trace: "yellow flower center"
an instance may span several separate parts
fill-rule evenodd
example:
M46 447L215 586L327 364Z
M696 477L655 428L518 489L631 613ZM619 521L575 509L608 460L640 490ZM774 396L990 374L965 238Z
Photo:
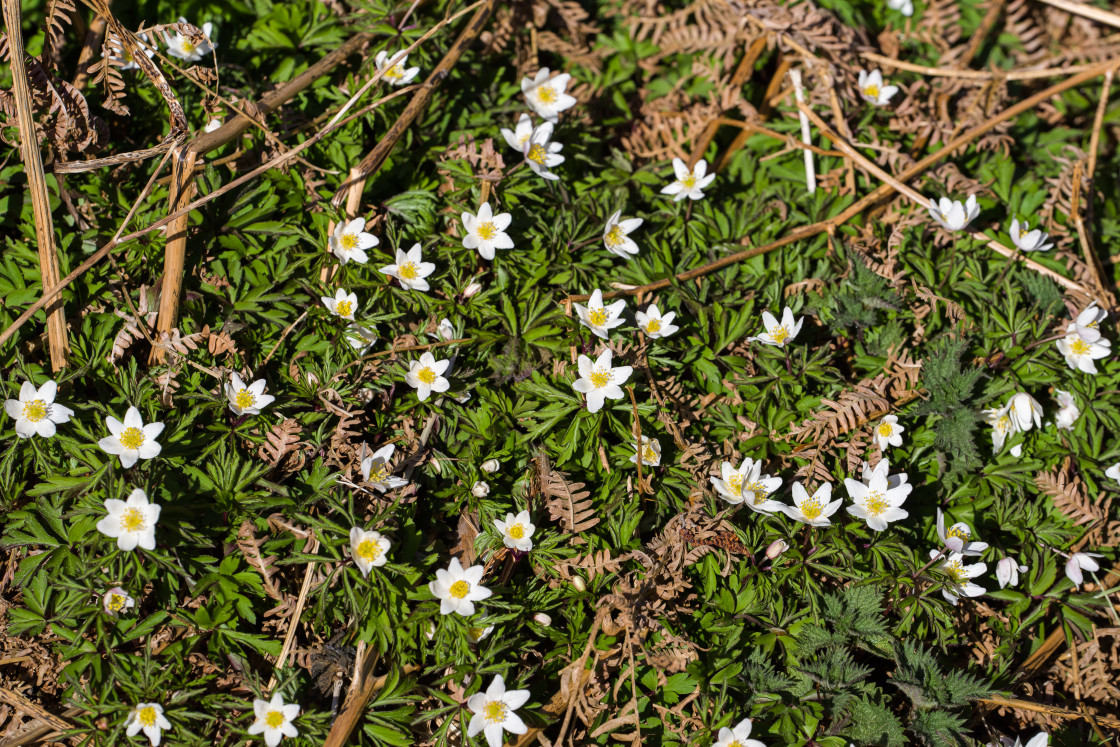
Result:
M184 39L182 43L182 48L184 52L188 53L192 53L196 49L196 45L192 42L188 40Z
M353 310L351 302L347 301L338 301L336 304L336 313L340 316L346 317L351 315Z
M381 554L381 548L378 542L369 538L365 538L359 544L356 553L361 559L367 562L374 562Z
M888 437L892 435L893 431L893 427L891 423L884 422L879 425L877 430L879 435L883 437Z
M963 525L955 525L946 532L946 538L958 538L967 543L970 539L971 534L969 529Z
M422 382L430 386L436 382L438 375L431 367L423 367L417 374L417 378Z
M558 97L555 87L545 85L537 87L537 94L538 100L542 103L548 104L556 102Z
M464 580L455 581L450 587L449 592L450 596L457 599L463 599L470 591L470 584Z
M659 456L654 450L651 445L647 444L643 449L641 458L644 463L652 463L658 460Z
M145 525L144 515L138 508L128 508L123 513L120 521L122 530L130 533L137 532L143 529Z
M1071 345L1072 352L1077 355L1088 355L1092 347L1082 339L1078 338Z
M660 320L654 319L650 319L647 323L645 330L648 334L654 334L658 333L662 329L662 324Z
M23 413L23 417L30 422L39 422L46 418L48 413L49 409L45 402L39 399L36 399L24 404Z
M472 640L477 641L482 637L485 632L485 628L481 627L470 627L468 631L468 635Z
M128 63L132 63L134 59L132 54L129 51L122 49L121 57L124 62Z
M516 524L508 525L506 531L510 538L517 539L522 539L525 534L525 528L519 523Z
M588 315L589 320L593 326L604 326L608 320L609 314L605 308L600 307L589 309Z
M864 89L864 93L869 97L877 99L879 96L880 90L878 86L874 85L869 85Z
M151 706L146 706L138 711L137 716L137 721L144 727L151 727L155 725L157 716L155 709Z
M742 475L737 474L733 474L725 480L725 485L730 492L736 495L741 495L742 491L742 483L743 479Z
M821 516L823 508L818 500L814 498L802 504L801 509L802 514L809 520L814 520Z
M600 369L595 369L590 372L588 378L596 388L601 388L607 385L612 380L612 375L609 371L605 371Z
M108 609L113 612L119 612L124 608L126 601L125 597L119 594L113 593L110 596L107 606ZM153 710L150 708L142 709L139 715L141 722L143 722L144 716L144 711L148 711Z
M358 237L352 233L346 233L342 235L339 243L345 250L352 250L357 248L359 243Z
M613 248L622 244L626 238L619 225L613 225L604 236L604 241L608 248Z
M505 703L501 701L494 700L486 703L483 710L484 718L491 723L501 723L505 721L508 709Z
M772 328L769 333L772 341L778 344L783 344L789 336L788 330L783 326L777 326L779 327Z
M739 740L735 740L729 744L728 747L744 747L744 746Z
M124 448L132 450L138 450L145 440L143 432L140 428L130 427L123 431L119 437L119 441Z
M865 509L870 516L877 516L884 512L889 506L882 491L873 491L866 500Z
M697 181L695 175L690 175L682 180L680 181L681 185L688 189L692 189L695 185Z
M532 144L526 157L531 160L543 166L547 155L545 148L539 144Z
M398 273L401 279L412 280L417 279L419 273L419 269L415 262L408 261L398 267Z
M742 493L752 492L754 497L753 501L754 505L760 505L767 497L767 493L764 486L760 483L755 482L744 486Z
M955 583L962 584L967 578L963 568L959 559L946 563L945 569L948 574Z
M404 75L404 71L401 65L398 63L395 64L384 73L384 77L387 77L396 80L402 79Z
M387 463L382 463L372 470L371 469L370 481L374 483L380 483L385 481L389 477L390 473Z
M1011 421L1009 415L1001 415L995 424L995 428L1001 432L1007 432L1011 426Z
M498 232L494 222L486 221L488 222L479 223L475 229L479 239L487 241L492 240Z
M274 710L268 712L265 719L265 722L268 728L277 729L281 727L285 720L283 713L280 711Z
M246 389L242 389L235 395L235 404L240 408L244 409L252 407L255 402L255 397Z

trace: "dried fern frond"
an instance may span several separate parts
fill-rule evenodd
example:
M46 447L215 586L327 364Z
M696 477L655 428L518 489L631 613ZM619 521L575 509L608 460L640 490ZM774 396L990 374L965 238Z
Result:
M283 600L285 596L274 577L272 567L276 560L275 556L264 557L261 548L265 539L256 537L252 522L245 520L239 528L236 543L246 561L261 575L265 592L273 599Z
M542 483L542 490L547 500L546 504L552 521L559 521L561 525L568 533L577 534L586 531L600 522L593 505L593 500L582 482L569 482L569 476L557 470L550 470ZM578 537L572 537L572 544L582 544L586 541Z

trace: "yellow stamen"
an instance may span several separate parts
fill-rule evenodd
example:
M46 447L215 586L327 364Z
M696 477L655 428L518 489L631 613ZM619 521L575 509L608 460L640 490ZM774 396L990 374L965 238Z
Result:
M613 248L622 244L625 239L625 235L618 225L613 225L604 237L604 242L608 248Z
M605 308L599 307L601 308L590 308L588 314L589 320L593 326L603 326L608 321L609 315Z
M773 342L779 344L783 344L789 336L789 331L783 326L779 326L771 329L769 332L770 337Z
M399 63L394 65L384 73L384 77L390 78L396 80L403 78L405 72Z
M494 223L487 221L488 222L479 223L476 227L476 232L479 239L487 241L492 240L498 232Z
M431 367L424 367L417 372L417 377L421 382L430 386L436 382L438 375Z
M814 520L821 516L823 508L817 499L811 499L801 505L800 510L805 517L810 520Z
M353 310L353 306L351 302L347 301L338 301L336 304L336 313L340 316L346 317L351 315Z
M890 437L893 432L893 427L891 423L884 422L879 425L877 430L879 435L883 437Z
M695 185L697 181L695 175L690 175L684 179L680 181L681 185L688 189L692 189Z
M877 516L884 512L890 506L886 500L882 491L874 491L867 497L865 505L865 510L872 516Z
M356 553L361 559L367 562L374 562L381 554L381 548L379 543L373 539L365 538L359 544Z
M138 508L128 508L123 513L120 520L122 530L130 533L139 531L143 529L145 525L145 521L143 513Z
M545 161L547 154L545 148L539 144L532 144L526 157L531 160L543 166L545 165Z
M658 460L659 456L650 445L647 444L644 448L641 456L643 463L651 464Z
M1077 355L1088 355L1091 350L1091 346L1082 339L1078 338L1071 345L1071 351Z
M546 85L537 87L537 95L538 99L541 103L548 104L556 102L558 98L555 88Z
M277 729L281 727L285 720L283 712L274 710L267 713L265 720L267 726L272 729Z
M955 583L960 584L964 582L967 578L964 570L959 560L954 560L946 564L945 569L948 574Z
M725 484L728 490L735 495L740 495L742 491L742 482L743 478L742 475L737 474L733 474L725 480Z
M119 594L114 593L110 595L107 607L111 612L119 612L125 607L125 597ZM143 711L141 711L140 716L141 720L143 720ZM152 709L143 709L147 711Z
M415 262L408 261L398 267L398 273L401 278L407 280L413 280L417 278L419 274L419 269Z
M382 483L389 477L390 473L387 463L381 463L371 470L369 481L373 483Z
M23 417L30 422L39 422L46 418L50 409L43 400L35 399L24 404L23 413Z
M525 530L522 524L516 524L508 525L506 531L509 536L514 539L519 539L524 538Z
M357 249L359 242L358 237L352 233L344 233L339 242L343 249L350 250Z
M650 319L647 323L645 330L647 334L654 334L658 333L661 329L662 325L660 320L655 319Z
M587 377L596 388L601 388L607 385L612 380L612 374L607 371L597 369L590 372L591 373Z
M144 708L139 710L137 714L137 721L144 727L151 727L155 725L157 716L155 709L149 705Z
M123 431L119 437L119 441L124 448L132 450L138 450L145 440L143 432L140 428L130 427Z
M505 721L508 709L503 701L488 701L485 705L483 710L484 718L491 723L501 723Z
M464 580L458 580L451 585L449 589L449 595L457 599L463 599L470 591L470 584Z
M875 85L868 85L864 90L865 95L871 98L878 99L880 91L879 87Z
M966 543L970 541L971 533L967 526L961 525L955 525L946 532L946 538L958 538Z
M234 399L237 406L242 409L252 408L255 402L255 397L246 389L241 389L236 395Z
M754 496L753 505L759 505L766 499L768 495L764 486L760 483L751 483L743 487L742 491L744 494L748 492L752 492Z

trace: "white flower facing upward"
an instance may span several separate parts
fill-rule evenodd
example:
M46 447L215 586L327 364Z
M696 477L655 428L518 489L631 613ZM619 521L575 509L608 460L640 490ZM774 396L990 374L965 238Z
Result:
M559 113L568 109L575 105L577 101L574 97L566 93L566 89L571 79L571 75L564 73L551 77L549 68L541 68L534 78L522 78L521 88L529 107L540 116L550 123L557 123Z
M497 674L486 691L474 694L467 700L467 705L473 715L468 725L468 736L475 737L481 732L485 737L489 747L502 747L503 741L502 735L504 730L514 734L526 734L527 727L515 711L526 703L530 696L530 690L506 690L502 676Z
M1009 235L1016 247L1025 252L1044 251L1053 247L1053 243L1046 243L1049 236L1039 229L1029 230L1029 225L1025 220L1021 225L1017 218L1012 220L1009 231Z
M371 325L368 326L355 322L347 326L344 337L347 343L354 349L358 351L359 355L363 355L371 348L378 338L375 327Z
M968 525L963 522L959 522L946 529L943 511L938 507L936 514L936 524L938 536L942 544L952 552L967 556L980 556L983 550L987 549L989 544L971 540L972 533Z
M1017 432L1017 424L1010 414L1010 405L1001 408L989 409L981 411L981 415L992 428L992 434L993 448L995 452L1001 451L1008 437Z
M460 215L466 233L461 244L468 249L476 249L485 260L494 260L495 249L511 249L515 244L505 231L509 226L512 219L510 213L502 213L495 216L488 202L483 202L475 216L466 211Z
M630 463L637 464L640 455L642 461L642 465L655 467L660 465L661 459L661 449L659 441L643 435L641 438L641 445L640 449L635 443L635 453L630 458Z
M635 317L639 327L650 339L657 339L669 336L678 331L679 327L672 324L677 312L669 312L663 316L655 303L647 308L646 312L636 312Z
M745 718L732 728L722 727L719 732L717 740L712 747L766 747L763 742L749 738L752 726L751 718Z
M504 545L509 548L524 552L530 552L533 546L532 537L536 527L531 523L528 510L523 510L515 515L511 513L507 513L504 521L496 519L492 522L502 536Z
M196 62L212 52L219 45L211 40L212 25L209 21L202 25L201 29L205 39L196 44L192 39L177 30L174 37L164 33L165 40L168 46L168 54L188 62ZM184 17L179 17L178 23L188 23Z
M383 49L375 56L375 64L378 70L383 72L382 79L396 86L406 85L416 78L420 71L420 67L405 68L408 58L407 54L390 54Z
M384 566L387 561L387 553L391 546L391 542L376 531L368 531L356 526L350 530L350 550L356 565L362 573L364 577L368 577L371 568Z
M334 298L325 296L320 297L321 301L331 314L352 322L354 321L354 315L358 308L358 301L356 293L347 293L345 289L337 288Z
M1056 398L1059 406L1059 409L1055 416L1055 426L1060 429L1072 430L1074 424L1081 414L1081 412L1072 393L1059 389L1055 389Z
M1105 476L1106 476L1120 484L1120 463L1116 463L1105 470Z
M1108 357L1111 352L1111 342L1098 334L1096 340L1088 341L1079 334L1076 323L1070 323L1067 328L1067 335L1063 338L1058 339L1055 343L1059 351L1063 355L1068 366L1072 369L1095 375L1097 371L1095 361Z
M475 613L474 602L483 600L490 597L492 593L489 589L480 585L485 566L475 565L464 570L458 558L453 557L447 569L436 569L436 580L429 582L429 590L441 602L440 613L445 615L456 613L466 617Z
M970 195L964 203L943 197L938 201L931 198L929 205L929 212L932 218L943 227L950 231L961 231L979 215L979 208L975 195Z
M1024 392L1019 392L1012 396L1008 403L1009 413L1015 421L1019 431L1029 431L1032 427L1041 428L1041 419L1043 412L1041 405L1030 395Z
M698 160L694 167L690 169L681 158L674 158L672 163L674 171L675 180L660 190L660 194L673 195L674 202L686 199L698 200L704 198L703 189L707 188L715 178L715 174L707 175L707 162L703 159Z
M285 704L279 693L275 693L269 701L261 699L254 699L253 707L255 716L255 720L248 730L249 735L263 734L267 747L276 747L284 736L295 738L299 735L298 731L291 722L300 714L300 706L296 704Z
M522 152L526 162L531 170L536 174L547 180L558 180L559 176L551 171L552 167L564 162L565 157L559 154L563 147L561 143L552 141L553 127L552 122L545 122L533 129L525 144Z
M764 344L783 347L797 337L805 317L795 320L792 311L789 307L784 307L782 321L780 322L768 311L762 311L762 318L765 331L760 335L748 338L748 342L758 340Z
M1100 569L1099 563L1093 558L1104 557L1101 554L1076 552L1070 555L1065 566L1065 573L1074 585L1077 590L1084 581L1082 570L1095 572Z
M1108 312L1098 307L1094 300L1087 308L1080 312L1072 324L1072 328L1067 327L1067 333L1076 331L1079 336L1087 342L1095 342L1101 338L1100 323L1107 318Z
M526 151L529 140L534 130L531 118L527 113L522 113L513 130L503 127L500 131L507 144L515 150L524 155Z
M946 600L956 606L959 597L975 597L985 593L986 589L970 581L987 571L987 565L983 563L977 563L970 565L963 565L964 555L958 552L949 552L939 567L950 576L950 587L942 589L942 593ZM929 552L931 559L937 558L942 552L932 548Z
M368 260L366 250L379 245L379 239L364 230L366 222L364 218L356 218L347 223L339 222L328 241L330 251L338 258L340 265L345 265L350 261L354 261L360 264L365 264Z
M396 278L404 289L410 290L427 291L431 288L425 279L435 271L435 263L422 262L422 248L420 243L416 243L406 252L397 249L395 263L381 268L381 272Z
M709 477L710 481L722 499L733 505L746 502L749 508L760 513L769 514L784 510L783 503L767 498L782 485L782 478L762 474L762 462L745 457L737 470L730 462L721 462L721 478Z
M152 747L159 747L163 731L171 728L171 723L166 719L162 705L155 703L138 703L130 713L126 726L126 736L133 737L142 730L149 740Z
M588 356L580 355L577 361L579 376L573 383L573 388L578 392L585 394L588 412L594 413L602 409L606 399L622 399L625 395L620 385L626 382L634 370L629 366L612 367L612 351L608 349L602 352L593 363Z
M900 12L903 16L908 17L913 16L914 9L912 0L887 0L887 4L888 8Z
M885 106L889 104L890 100L899 90L898 86L884 85L881 72L876 68L869 73L863 70L859 70L858 85L863 100L877 106Z
M133 490L126 500L108 499L103 503L108 514L96 524L96 529L102 534L112 539L116 539L118 548L123 551L133 551L137 546L148 551L155 550L155 531L161 510L158 504L150 503L144 491L138 488Z
M406 382L417 390L417 394L420 401L426 401L432 392L441 393L449 390L449 380L442 375L446 372L450 365L450 359L436 360L432 353L426 351L416 360L410 362Z
M996 570L996 574L997 580L1001 589L1007 586L1017 586L1019 581L1019 574L1024 573L1028 570L1027 566L1018 564L1016 560L1010 557L1004 557L997 563Z
M818 488L811 498L801 483L793 483L792 490L794 505L790 506L783 505L782 510L792 519L817 527L822 527L831 525L829 517L836 512L842 503L842 498L830 502L832 487L832 483L824 482Z
M869 484L849 478L845 478L845 486L853 504L847 507L848 513L865 521L870 529L877 531L885 531L890 523L902 520L908 517L908 512L900 508L912 490L912 485L903 483L893 488L889 488L886 473L877 471L872 474Z
M608 339L610 330L621 325L623 321L621 315L625 308L625 301L620 299L609 305L604 305L601 289L595 289L591 295L586 306L579 304L573 304L574 308L581 323L602 339Z
M885 415L872 433L881 451L886 451L890 446L898 447L902 445L902 441L901 434L905 431L905 427L898 424L898 418L894 415Z
M611 253L628 260L633 256L639 254L640 250L636 243L628 235L641 226L644 221L640 218L633 218L621 220L621 211L616 211L608 219L604 229L603 240L605 248Z
M136 601L120 586L110 588L103 594L102 601L105 612L115 617L121 612L134 607Z
M155 422L145 426L137 408L130 406L126 412L123 423L112 416L106 416L106 424L111 435L100 439L98 446L109 455L118 455L123 469L131 468L139 459L149 460L157 456L161 453L161 445L155 440L164 430L164 422Z
M237 373L232 373L230 382L226 382L225 389L230 410L237 415L256 415L260 413L261 409L273 402L275 398L270 395L264 394L266 383L264 379L256 380L247 387Z
M391 475L390 461L395 451L395 445L390 443L362 458L360 462L360 470L364 481L371 483L372 487L382 493L402 487L408 484L406 480ZM363 453L368 447L363 444Z
M66 423L74 413L71 409L56 403L57 385L53 380L49 380L37 389L30 381L25 381L21 386L18 398L5 400L5 412L15 420L15 432L19 438L28 438L36 434L47 438L55 436L58 424Z

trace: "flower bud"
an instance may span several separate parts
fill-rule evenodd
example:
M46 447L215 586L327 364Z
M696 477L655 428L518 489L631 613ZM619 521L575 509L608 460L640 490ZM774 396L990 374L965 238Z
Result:
M996 576L1001 589L1008 585L1015 586L1018 584L1020 572L1026 572L1027 566L1020 566L1012 557L1005 557L998 562L996 569Z
M482 498L487 496L490 492L490 487L485 481L476 481L472 487L471 494L477 498Z
M480 467L483 472L492 473L498 470L500 466L500 462L496 459L491 458L483 462Z
M550 616L544 613L537 613L533 615L533 620L542 626L547 627L551 625L552 620Z
M437 330L440 337L445 341L449 341L455 338L455 333L449 319L445 318L440 320Z
M765 557L770 560L773 560L785 552L789 547L788 543L784 540L778 539L771 543L766 550Z
M1010 414L1020 430L1027 431L1031 429L1032 425L1037 428L1041 428L1041 418L1043 411L1040 404L1031 395L1024 392L1019 392L1012 397L1009 403Z
M571 583L576 590L580 592L586 592L586 584L582 576L577 575L573 575L571 579Z
M474 296L482 290L482 285L478 282L472 282L464 289L463 294L464 299Z
M441 460L437 458L430 459L430 465L433 471L438 475L442 475L442 465Z

